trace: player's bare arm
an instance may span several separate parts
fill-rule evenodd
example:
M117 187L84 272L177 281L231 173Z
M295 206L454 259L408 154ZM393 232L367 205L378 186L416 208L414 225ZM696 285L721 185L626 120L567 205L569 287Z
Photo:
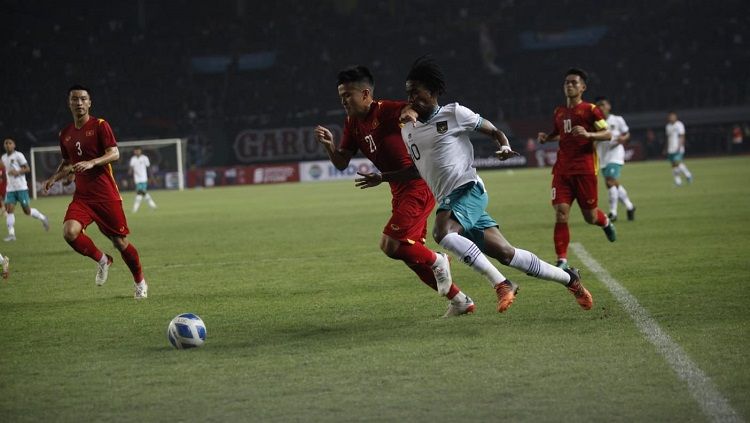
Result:
M539 132L537 136L537 142L541 144L544 144L548 142L555 142L559 141L559 134L548 134L544 132Z
M111 147L108 147L103 155L94 159L86 161L80 161L73 165L73 170L78 173L83 172L92 168L96 166L102 166L115 161L119 159L119 149L115 146Z
M572 128L571 134L575 136L583 136L588 139L592 141L607 141L611 140L612 136L610 131L607 127L598 131L592 132L587 131L583 126L577 125Z
M73 173L73 168L67 160L62 160L58 166L54 174L43 183L44 192L50 191L48 190L59 180L67 177Z
M629 141L630 137L630 133L629 132L627 133L621 134L616 141L617 141L617 143L624 145Z
M399 119L399 123L404 124L409 123L416 124L418 118L418 114L411 106L407 104L402 110Z
M498 159L505 160L520 154L512 150L507 137L504 132L496 128L493 123L485 119L477 129L477 131L491 137L496 142L498 150L495 153Z
M377 186L383 182L394 182L403 181L422 178L421 177L415 165L411 165L413 166L395 171L379 173L376 172L372 173L362 173L358 172L356 173L362 177L355 179L355 186L362 189L371 188Z
M328 129L319 125L314 130L315 139L323 146L331 162L337 169L342 170L347 167L352 157L352 153L347 150L343 150L336 148L334 141L332 132Z

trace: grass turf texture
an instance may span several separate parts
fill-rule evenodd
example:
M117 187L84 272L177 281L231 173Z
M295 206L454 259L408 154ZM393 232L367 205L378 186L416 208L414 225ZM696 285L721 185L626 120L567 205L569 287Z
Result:
M134 245L139 249L150 289L147 301L134 301L131 275L108 241L92 226L88 234L116 259L105 287L94 286L95 263L73 252L61 237L61 222L69 198L44 198L32 203L53 221L50 233L43 233L38 222L17 213L17 242L0 245L0 252L11 256L11 280L0 285L0 316L3 326L0 354L0 421L432 421L465 420L490 421L706 421L685 385L644 338L605 287L584 269L584 282L595 298L595 309L584 313L561 285L535 280L509 267L500 269L523 287L513 307L506 314L495 313L495 293L482 277L454 261L454 279L477 304L477 314L454 319L438 319L448 304L418 281L403 263L387 259L378 249L379 234L389 215L390 197L386 186L360 192L347 181L152 193L160 208L128 215ZM750 158L689 160L695 183L676 189L667 162L627 164L622 179L638 209L636 222L628 222L621 208L617 243L607 243L601 229L584 224L577 205L571 213L571 236L627 288L708 376L741 415L750 418L750 369L747 351L750 329L748 282L750 278ZM482 172L490 194L490 211L511 243L554 262L552 239L553 211L549 204L550 169ZM175 351L164 336L168 322L181 312L195 312L205 320L209 335L203 349ZM133 193L124 193L126 212L132 207ZM600 206L606 211L606 195L600 182ZM582 266L571 252L571 265Z

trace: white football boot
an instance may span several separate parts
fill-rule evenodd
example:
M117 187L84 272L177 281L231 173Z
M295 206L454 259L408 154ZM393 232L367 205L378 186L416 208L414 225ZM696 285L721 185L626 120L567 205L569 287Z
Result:
M148 297L148 286L145 280L145 278L142 282L138 283L134 283L134 290L135 288L134 297L136 299L144 299Z
M10 257L4 256L2 260L2 278L6 280L9 276L9 258Z
M446 296L448 293L452 284L452 277L450 271L450 267L449 256L441 252L436 252L437 257L435 262L431 267L435 277L438 293L442 296Z
M475 310L475 305L472 299L467 296L465 302L459 303L457 304L452 301L449 302L449 306L446 312L442 317L445 318L454 317L473 313Z
M105 254L107 260L106 264L97 263L97 271L95 281L97 286L101 286L107 281L108 275L108 271L113 262L112 256Z

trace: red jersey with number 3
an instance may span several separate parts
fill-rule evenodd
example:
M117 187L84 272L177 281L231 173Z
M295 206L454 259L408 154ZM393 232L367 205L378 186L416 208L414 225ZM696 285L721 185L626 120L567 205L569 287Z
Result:
M373 102L367 115L364 119L358 119L347 117L340 149L350 151L354 154L359 150L382 172L388 172L397 171L414 165L407 151L401 135L401 129L399 123L399 116L406 103L395 101L380 100ZM389 183L393 197L397 196L409 188L427 188L426 184L422 178Z
M66 127L60 132L59 139L61 152L64 160L71 164L94 159L105 154L107 148L117 146L116 140L110 125L103 119L98 119L91 116L88 121L79 129L72 123ZM87 202L122 201L114 178L111 163L103 166L96 166L81 173L77 173L75 181L76 187L73 198Z
M576 126L582 126L589 132L596 132L608 127L603 114L600 109L593 104L584 101L573 107L557 107L554 112L554 129L550 135L551 137L560 134L559 147L555 164L552 173L558 175L597 174L599 169L595 143L582 135L572 135L572 129Z

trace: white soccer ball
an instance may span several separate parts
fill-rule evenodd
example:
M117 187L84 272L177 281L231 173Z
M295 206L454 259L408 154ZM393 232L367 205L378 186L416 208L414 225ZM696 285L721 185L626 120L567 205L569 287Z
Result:
M170 323L167 330L167 336L171 344L178 349L185 349L199 347L204 344L206 336L206 326L200 317L192 313L184 313L175 317Z

